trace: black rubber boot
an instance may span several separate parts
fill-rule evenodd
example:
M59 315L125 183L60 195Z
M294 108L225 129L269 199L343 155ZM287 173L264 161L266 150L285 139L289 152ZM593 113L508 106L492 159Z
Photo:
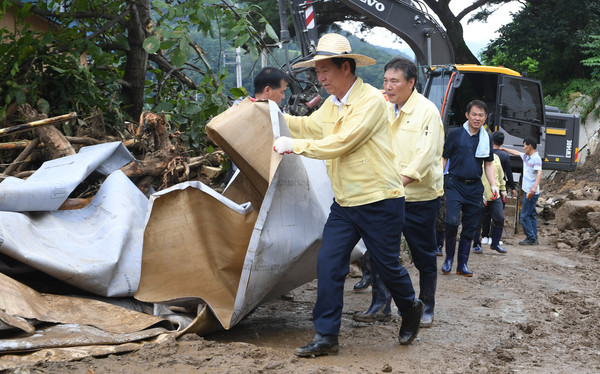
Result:
M448 274L450 273L452 268L456 245L456 236L452 236L454 237L446 237L446 258L443 264L442 269L443 274Z
M317 332L312 341L306 345L298 348L295 351L296 356L303 357L314 357L324 355L337 355L339 351L338 335L322 335Z
M461 275L468 277L472 277L473 273L467 268L467 264L471 247L471 239L461 238L458 247L458 256L457 258L458 262L456 274Z
M424 328L428 328L432 325L434 317L435 296L437 280L437 272L427 273L419 272L420 280L420 293L419 298L424 304L424 311L420 321L420 327Z
M392 298L391 294L377 273L372 273L372 302L367 311L353 315L353 320L360 322L387 322L391 320L391 302Z
M474 236L473 241L473 253L482 254L483 252L481 245L480 231L478 230L477 230Z
M368 251L360 258L360 265L362 272L362 276L361 280L354 285L353 290L356 292L362 292L366 290L370 286L372 282L372 274L371 270L370 257Z
M437 244L436 251L436 256L443 256L443 252L444 242L445 236L443 231L436 231L436 240Z
M493 226L491 236L492 242L490 246L491 249L503 254L503 253L507 253L507 252L504 248L500 246L500 240L502 236L503 228L504 227L499 227Z
M399 343L402 345L409 345L416 337L419 331L420 325L420 320L423 312L424 306L423 302L419 299L415 299L409 307L401 311L402 319L402 323L399 332Z

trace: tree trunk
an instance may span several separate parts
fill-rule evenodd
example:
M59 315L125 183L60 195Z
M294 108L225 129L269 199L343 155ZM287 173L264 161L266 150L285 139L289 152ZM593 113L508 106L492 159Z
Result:
M453 14L449 7L450 0L424 0L424 1L438 17L446 30L450 43L454 51L455 63L460 64L481 64L477 58L469 49L464 40L464 35L462 26L459 18Z
M147 52L143 48L143 43L147 35L146 27L151 23L149 8L149 0L130 0L129 4L131 16L127 26L128 30L128 39L129 49L127 52L127 60L124 75L124 80L129 83L129 86L123 86L122 92L124 97L127 102L127 111L130 116L135 119L139 118L143 108L145 84L147 68L148 56Z

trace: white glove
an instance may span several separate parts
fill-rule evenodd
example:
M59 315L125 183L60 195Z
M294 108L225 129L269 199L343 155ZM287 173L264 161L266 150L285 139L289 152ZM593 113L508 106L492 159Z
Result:
M281 154L287 153L288 154L292 153L294 144L293 139L288 137L283 136L278 138L274 141L274 145L273 150L278 153Z
M492 199L493 200L497 199L500 195L500 192L498 187L496 186L491 186Z
M506 203L507 199L507 195L506 191L502 191L500 192L501 198L503 203Z

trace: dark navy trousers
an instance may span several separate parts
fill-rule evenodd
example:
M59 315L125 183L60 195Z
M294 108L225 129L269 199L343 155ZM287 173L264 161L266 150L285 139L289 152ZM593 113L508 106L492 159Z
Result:
M429 201L411 202L406 202L405 207L405 224L403 228L404 237L409 247L415 267L422 273L432 273L437 271L437 261L435 252L437 245L435 227L437 217L441 202L441 198L437 198Z
M323 335L339 335L341 321L345 278L349 271L350 255L355 245L362 238L369 252L374 269L390 291L394 300L400 311L409 307L415 298L415 292L408 272L401 264L399 259L401 234L404 222L405 198L394 198L354 207L341 207L335 200L323 231L322 247L319 252L317 265L318 279L317 299L313 311L314 330Z
M456 179L449 175L445 181L446 207L445 226L446 224L446 237L456 237L459 225L461 222L460 216L462 211L462 222L461 238L472 240L479 225L483 203L483 186L481 182L470 184L466 184Z

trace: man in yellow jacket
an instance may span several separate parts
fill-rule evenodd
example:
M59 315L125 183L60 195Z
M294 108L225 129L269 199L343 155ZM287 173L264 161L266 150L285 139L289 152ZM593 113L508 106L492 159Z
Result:
M444 131L440 113L434 104L415 89L418 76L417 66L411 61L405 58L394 58L385 65L383 87L390 103L389 110L393 147L396 157L396 168L400 171L405 189L405 221L403 233L415 265L419 271L420 285L419 299L424 302L425 307L421 322L421 327L430 327L433 322L437 276L437 268L436 251L437 245L435 229L436 218L440 207L440 198L443 194L442 152L444 140ZM390 303L391 299L389 292L379 280L379 276L373 272L372 281L372 304L366 312L353 316L354 320L363 322L386 321L391 317Z
M403 345L410 344L417 335L424 304L416 298L409 274L399 261L400 237L404 220L404 190L399 172L395 166L386 103L380 91L364 82L355 75L355 67L375 64L375 60L352 52L348 39L336 34L326 34L319 40L315 57L299 63L294 67L315 67L318 79L330 96L319 109L307 117L285 116L293 138L281 137L274 141L274 150L281 154L292 153L319 159L325 159L335 196L323 233L322 246L318 255L318 283L317 298L313 311L313 321L316 333L312 341L296 350L296 356L307 357L338 353L338 337L341 322L345 278L349 270L350 254L361 237L370 253L374 269L392 292L392 296L403 316L398 342Z
M480 237L481 229L481 225L485 216L491 217L492 221L491 238L490 248L502 254L507 252L500 244L500 240L502 236L504 223L504 206L503 202L506 202L507 197L505 176L499 156L494 154L493 166L497 185L500 191L500 197L493 195L490 185L486 177L482 176L481 180L484 188L484 193L483 197L484 203L483 211L481 217L481 222L475 234L473 242L473 252L479 254L483 253Z

